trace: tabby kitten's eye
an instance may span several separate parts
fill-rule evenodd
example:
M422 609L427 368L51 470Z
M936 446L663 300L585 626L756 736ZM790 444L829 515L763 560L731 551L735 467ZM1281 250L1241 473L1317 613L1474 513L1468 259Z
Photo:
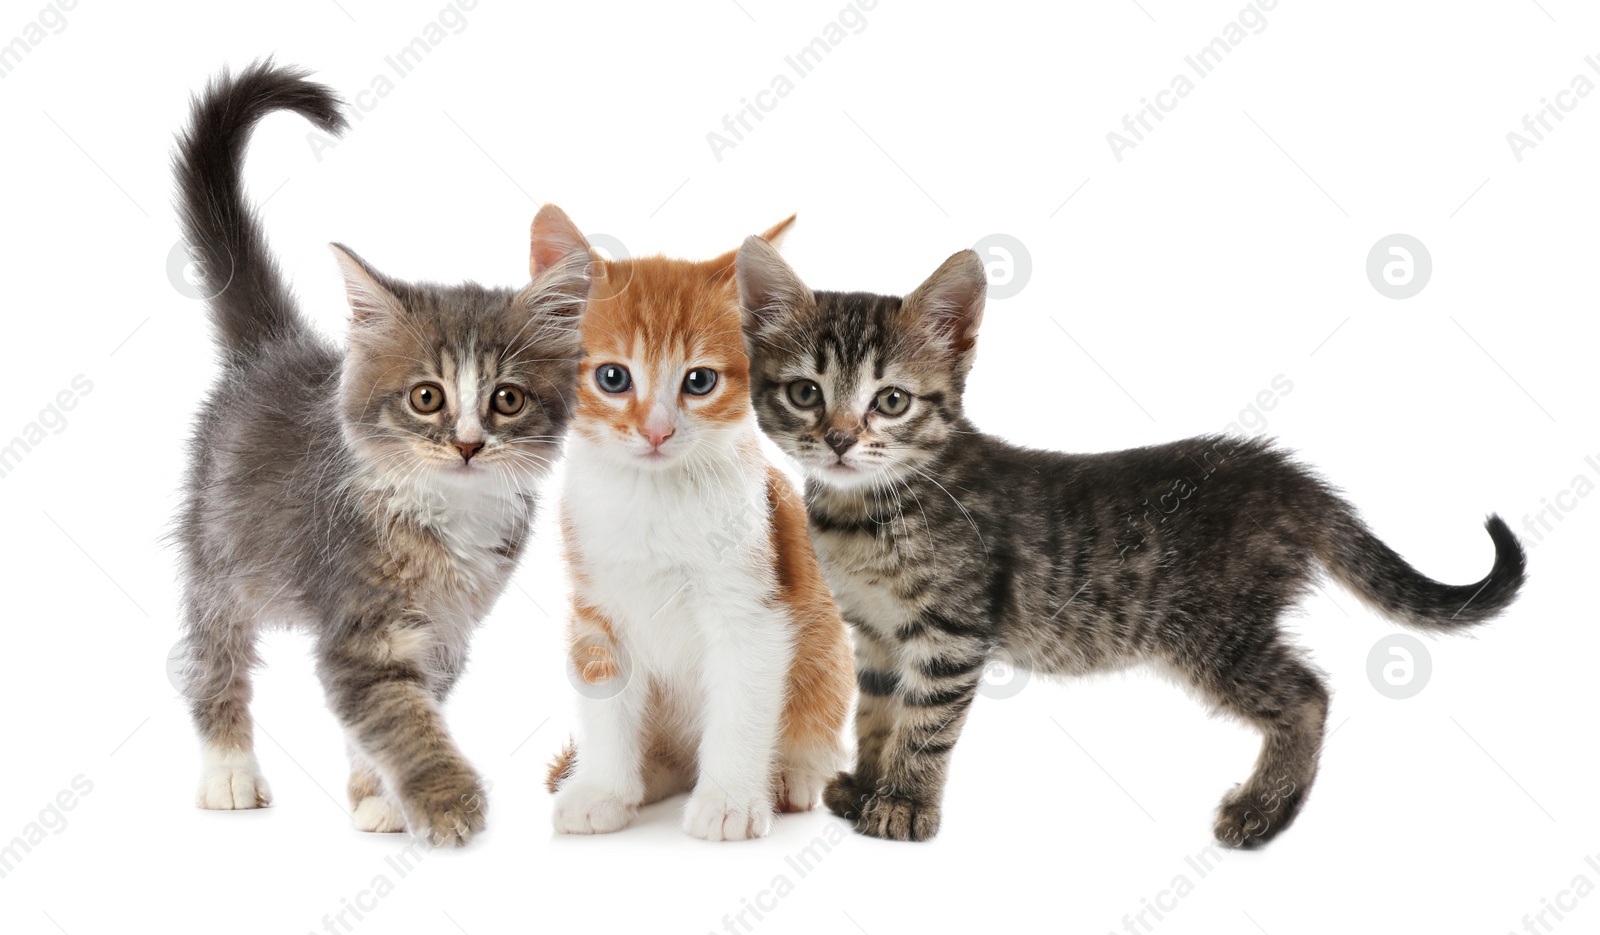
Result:
M879 392L875 399L873 409L886 416L893 417L901 415L908 409L912 395L898 388L890 387Z
M499 414L507 416L515 415L523 409L526 399L524 391L518 387L511 385L502 385L495 390L491 404L494 411Z
M787 394L791 403L800 408L805 409L814 408L822 404L823 398L822 390L816 382L807 380L791 382L787 389Z
M703 396L707 394L715 387L718 376L716 371L707 368L697 367L688 371L683 383L684 392L696 396Z
M432 414L438 412L444 404L444 392L439 385L432 383L419 383L412 388L409 395L409 401L412 408L419 414Z
M616 364L601 364L596 371L596 380L599 387L607 393L618 394L626 391L632 386L631 375L626 367Z

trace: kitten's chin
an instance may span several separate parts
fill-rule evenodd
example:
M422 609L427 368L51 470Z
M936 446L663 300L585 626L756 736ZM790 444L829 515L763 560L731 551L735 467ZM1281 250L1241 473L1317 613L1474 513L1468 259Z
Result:
M861 489L872 485L883 478L883 471L870 471L857 466L835 461L823 464L805 464L804 469L807 476L828 487L844 491Z

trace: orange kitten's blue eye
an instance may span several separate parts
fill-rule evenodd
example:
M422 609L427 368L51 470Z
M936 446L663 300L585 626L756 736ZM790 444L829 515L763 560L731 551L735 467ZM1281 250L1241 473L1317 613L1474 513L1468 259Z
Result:
M626 391L632 387L631 375L626 367L616 364L601 364L596 371L596 381L598 386L607 393L618 394Z
M715 387L718 375L716 371L706 368L697 367L690 370L683 381L683 392L696 396L703 396L707 394Z

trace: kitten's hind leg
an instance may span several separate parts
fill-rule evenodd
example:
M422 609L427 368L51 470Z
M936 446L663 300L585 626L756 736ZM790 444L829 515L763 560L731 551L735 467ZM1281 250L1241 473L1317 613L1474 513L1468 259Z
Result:
M253 752L253 724L249 709L252 694L251 671L258 662L255 621L234 607L205 608L191 589L184 652L184 691L202 746L202 773L197 796L198 807L217 810L254 809L271 803L271 792Z
M374 762L361 751L352 739L348 744L348 751L351 762L351 772L347 788L352 810L352 819L358 831L386 833L400 832L406 829L402 806L386 788Z
M1223 708L1253 724L1263 735L1262 747L1253 771L1245 783L1227 794L1219 806L1214 829L1217 839L1228 846L1248 849L1259 847L1289 827L1307 798L1316 774L1329 703L1329 692L1321 680L1288 646L1273 640L1198 678L1201 688Z

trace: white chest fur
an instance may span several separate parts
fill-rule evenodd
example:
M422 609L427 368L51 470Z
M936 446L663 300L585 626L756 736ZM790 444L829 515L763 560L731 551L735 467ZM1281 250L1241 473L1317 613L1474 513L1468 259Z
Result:
M772 597L775 589L767 513L765 464L759 460L730 458L715 463L650 470L619 463L587 441L573 439L562 506L564 522L580 557L583 597L606 614L624 648L654 675L697 682L705 641L718 639L721 628L743 624L755 627L774 615Z

